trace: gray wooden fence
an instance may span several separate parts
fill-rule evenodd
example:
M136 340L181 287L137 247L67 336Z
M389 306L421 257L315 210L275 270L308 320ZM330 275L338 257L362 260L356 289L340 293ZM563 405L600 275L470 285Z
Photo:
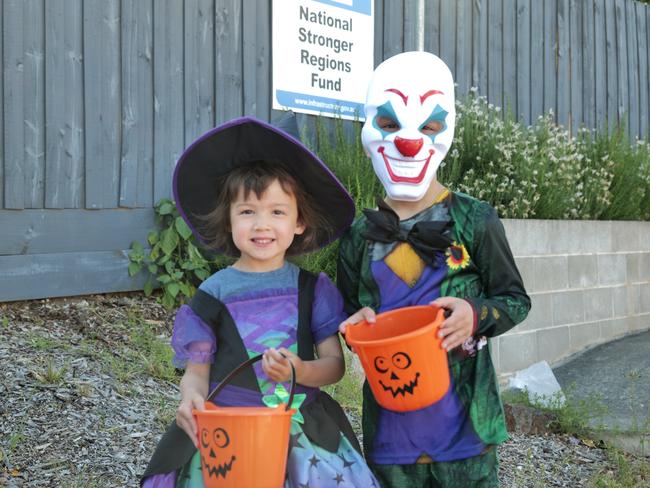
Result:
M153 224L153 203L170 195L172 166L186 144L215 124L245 114L270 119L275 115L271 109L271 2L266 0L1 0L0 6L0 115L0 301L6 300L137 289L143 281L127 277L126 251L133 240L143 241ZM632 136L648 134L650 8L633 0L425 0L425 49L440 55L454 71L461 96L474 86L494 104L506 107L528 124L552 108L559 122L575 131L580 124L596 128L623 122ZM397 53L415 48L417 6L415 0L375 0L375 63ZM314 117L301 116L301 123L310 128Z

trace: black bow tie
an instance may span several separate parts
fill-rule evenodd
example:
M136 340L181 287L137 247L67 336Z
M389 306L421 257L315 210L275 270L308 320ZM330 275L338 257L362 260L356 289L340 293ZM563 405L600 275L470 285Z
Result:
M363 212L371 224L362 234L364 238L384 243L401 242L407 242L424 262L430 266L436 267L435 260L436 251L444 251L451 246L452 241L448 236L453 226L453 221L423 221L415 223L409 232L399 227L399 217L383 200L377 199L378 210L363 209Z

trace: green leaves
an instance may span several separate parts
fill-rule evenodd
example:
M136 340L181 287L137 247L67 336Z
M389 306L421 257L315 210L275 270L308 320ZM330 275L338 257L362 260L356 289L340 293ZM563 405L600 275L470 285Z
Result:
M143 271L149 276L142 290L147 296L151 295L156 287L160 287L161 293L160 302L169 309L179 306L193 296L198 285L226 263L222 260L207 260L199 250L191 230L179 215L173 202L168 199L163 199L155 205L156 218L160 228L147 233L147 244L152 248L148 250L139 242L132 243L129 255L130 262L128 268L129 275L134 276Z
M191 231L183 219L180 216L176 218L175 222L175 226L176 230L181 237L185 240L187 240L191 237L192 233Z

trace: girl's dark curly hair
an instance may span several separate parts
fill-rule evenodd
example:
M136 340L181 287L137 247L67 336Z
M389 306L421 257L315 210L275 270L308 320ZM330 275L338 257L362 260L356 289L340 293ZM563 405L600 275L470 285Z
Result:
M297 181L280 163L265 161L251 161L237 166L218 181L217 186L219 190L214 210L199 218L204 222L202 229L202 234L209 237L206 243L210 249L232 256L239 256L240 252L234 244L231 233L230 212L230 205L238 196L240 191L244 192L244 198L248 197L252 190L259 199L273 181L278 181L285 192L292 195L296 198L299 222L305 226L305 230L303 234L295 236L293 242L287 250L287 255L295 255L317 248L318 237L332 232L326 219L322 217L321 210L317 208Z

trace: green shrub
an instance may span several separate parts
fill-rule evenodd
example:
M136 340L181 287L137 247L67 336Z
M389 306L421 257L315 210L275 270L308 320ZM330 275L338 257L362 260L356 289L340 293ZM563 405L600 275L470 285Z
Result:
M129 255L130 263L128 269L130 277L144 271L149 276L144 287L145 294L149 296L157 283L162 289L161 304L170 309L183 303L194 295L196 288L200 283L225 264L226 258L209 258L204 255L187 225L179 215L174 203L168 199L163 199L155 205L156 220L159 228L148 233L147 239L150 249L145 249L141 243L133 241Z

